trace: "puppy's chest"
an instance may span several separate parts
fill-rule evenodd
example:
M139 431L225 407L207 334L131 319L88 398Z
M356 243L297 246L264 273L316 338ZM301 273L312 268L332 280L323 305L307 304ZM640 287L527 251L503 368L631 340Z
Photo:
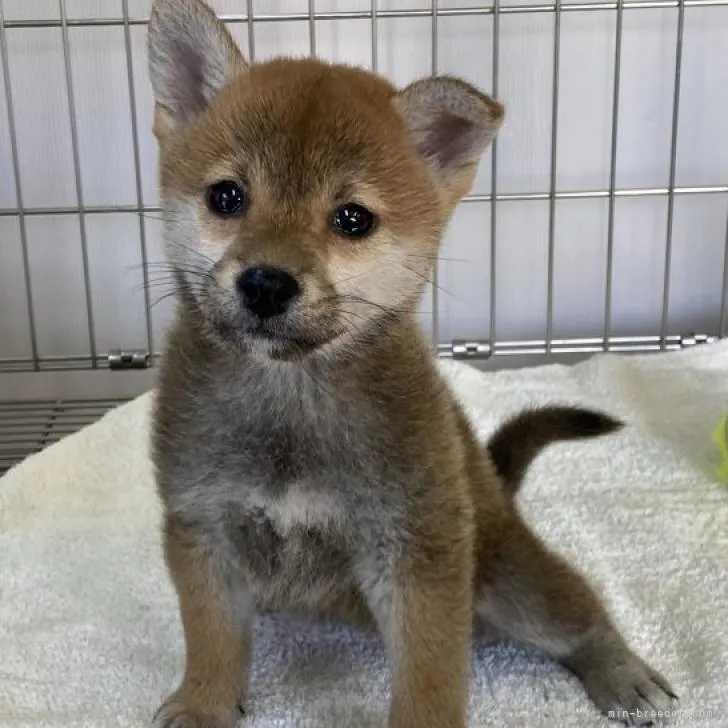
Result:
M295 480L278 483L275 489L269 489L265 484L243 483L244 492L241 498L242 520L247 523L264 525L283 539L300 530L315 533L337 533L344 528L346 509L345 501L339 494L325 490L317 481Z
M243 423L238 427L231 427L227 438L218 436L216 461L229 479L241 483L253 505L264 508L271 521L285 530L289 525L299 522L305 524L316 520L322 513L330 517L335 509L343 507L343 500L368 493L374 496L392 468L392 458L385 447L382 452L380 438L364 423L353 418L345 422L340 418L324 422L291 421L284 418Z
M165 426L172 437L161 438L157 453L167 503L194 520L208 520L213 530L223 524L233 541L260 605L272 609L321 606L352 586L352 564L366 544L379 538L403 512L401 491L393 485L402 481L400 470L387 455L381 437L372 436L371 417L349 413L329 419L309 409L258 406L251 409L207 407L196 419Z
M351 569L350 534L343 503L331 495L312 490L299 483L293 483L277 495L270 497L254 490L250 491L244 501L241 516L233 527L233 537L259 603L265 607L279 609L298 607L313 607L332 598L349 580Z

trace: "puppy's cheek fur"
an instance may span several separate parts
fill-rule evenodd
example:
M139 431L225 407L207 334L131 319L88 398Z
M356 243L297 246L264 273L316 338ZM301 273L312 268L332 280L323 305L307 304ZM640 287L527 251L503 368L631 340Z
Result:
M240 263L228 255L236 238L231 226L211 226L204 218L198 202L176 197L168 197L165 203L167 212L164 225L164 238L167 257L172 266L179 270L190 291L198 301L214 296L216 306L229 306L235 297L235 282L240 271Z
M164 202L165 215L164 224L164 237L165 249L168 260L174 265L183 268L194 267L195 270L211 267L217 259L212 256L213 241L205 237L201 225L197 205L191 201L175 197L167 197ZM206 240L203 251L203 239Z
M328 274L337 295L342 297L345 309L355 311L366 318L373 318L382 312L382 308L400 310L418 297L422 292L429 277L430 254L422 245L422 241L398 240L388 237L375 243L358 243L356 250L340 249L331 255L328 266Z

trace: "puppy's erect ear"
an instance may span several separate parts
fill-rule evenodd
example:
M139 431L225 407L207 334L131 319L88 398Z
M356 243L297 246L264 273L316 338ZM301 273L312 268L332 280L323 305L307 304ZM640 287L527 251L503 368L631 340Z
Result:
M402 115L419 152L454 202L468 192L473 180L480 158L490 144L503 123L504 111L503 106L464 81L446 76L437 76L414 82L395 97L395 104Z
M148 47L150 77L157 106L154 132L161 138L171 132L179 130L199 115L237 74L245 72L247 64L228 31L209 6L200 0L155 0L149 24Z

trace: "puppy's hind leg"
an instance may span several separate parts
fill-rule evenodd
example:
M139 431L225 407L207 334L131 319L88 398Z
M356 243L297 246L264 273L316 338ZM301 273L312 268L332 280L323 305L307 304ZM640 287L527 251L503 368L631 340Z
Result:
M674 694L667 681L632 652L614 626L588 583L561 558L549 550L527 527L515 511L495 554L479 567L475 609L478 615L502 634L537 647L557 659L579 677L592 700L608 716L633 724L649 723L651 712L669 710Z

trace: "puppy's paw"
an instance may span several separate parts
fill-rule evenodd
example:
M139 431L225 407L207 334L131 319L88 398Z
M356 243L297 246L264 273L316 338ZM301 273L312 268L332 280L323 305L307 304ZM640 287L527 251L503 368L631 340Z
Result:
M208 710L186 705L185 701L176 695L172 695L162 705L155 714L152 720L151 728L235 728L243 712L242 705L231 711L213 707Z
M581 680L592 701L611 719L635 726L659 725L667 721L677 697L667 680L623 645L603 649L595 649L588 660L582 660L572 667Z

